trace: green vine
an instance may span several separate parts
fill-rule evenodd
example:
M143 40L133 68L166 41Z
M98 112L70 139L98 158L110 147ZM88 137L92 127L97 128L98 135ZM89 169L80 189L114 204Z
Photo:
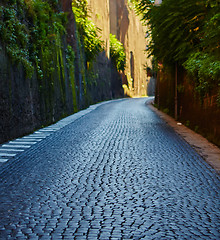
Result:
M25 24L22 23L22 19L18 19L17 14L18 9L18 5L12 1L12 4L6 7L2 5L1 7L0 5L0 36L1 42L5 44L5 47L7 52L13 63L17 63L15 64L21 63L24 67L26 74L27 77L31 77L33 73L34 69L30 60L29 61L28 45L28 41L29 37L28 30Z
M14 0L10 0L8 1L4 1L0 6L0 41L4 44L6 51L12 62L17 64L21 63L23 65L27 78L31 78L36 67L38 78L48 77L54 70L53 63L53 50L56 43L56 39L59 39L65 32L66 17L64 13L60 13L54 9L52 7L51 1L33 0L34 1Z
M118 40L117 39L115 35L110 34L110 56L114 63L118 71L123 71L125 70L126 58L125 51L122 43Z
M76 19L77 27L78 32L84 47L86 60L88 62L92 62L92 61L98 53L102 52L103 50L103 42L98 35L101 31L90 19L89 21L89 12L88 7L87 0L73 0L72 3L72 9Z

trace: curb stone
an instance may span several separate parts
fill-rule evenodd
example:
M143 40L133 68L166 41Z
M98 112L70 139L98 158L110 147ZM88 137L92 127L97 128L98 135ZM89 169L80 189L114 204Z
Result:
M177 132L184 140L190 144L193 148L210 166L215 169L218 174L220 175L220 149L216 146L208 141L207 139L196 133L171 117L168 115L160 111L152 105L152 104L154 100L152 98L151 101L146 101L146 105L148 105L150 109L154 111L154 112Z
M122 99L113 99L115 100L110 100L101 102L93 105L91 105L86 109L84 109L60 120L55 123L43 128L37 130L30 134L10 141L5 143L0 144L0 166L5 163L9 161L10 159L14 158L22 152L38 143L57 131L72 123L82 117L86 115L96 109L102 105L113 102L124 100Z

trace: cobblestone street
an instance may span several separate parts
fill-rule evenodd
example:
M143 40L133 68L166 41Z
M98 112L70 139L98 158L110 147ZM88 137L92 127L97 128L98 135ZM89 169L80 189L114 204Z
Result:
M196 153L194 149L177 134L149 108L145 104L146 98L139 99L127 99L109 102L99 106L94 110L70 123L58 130L11 158L0 166L0 239L64 239L95 240L144 239L148 240L155 239L198 239L215 240L220 239L220 206L219 175Z

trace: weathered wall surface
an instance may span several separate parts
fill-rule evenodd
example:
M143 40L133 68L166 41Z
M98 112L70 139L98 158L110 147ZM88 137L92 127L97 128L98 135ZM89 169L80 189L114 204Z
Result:
M101 29L100 35L105 44L106 56L109 57L109 43L110 25L110 20L109 15L110 11L109 4L109 0L88 0L88 4L90 12L90 15L92 20L95 24L95 25Z
M0 42L0 143L29 133L42 126L48 125L62 118L75 112L79 109L85 108L90 104L115 97L122 97L123 93L120 78L115 68L111 63L108 57L109 50L98 55L96 61L90 69L86 69L82 46L79 41L79 37L76 32L76 25L74 16L72 10L72 0L61 0L59 9L69 14L68 15L67 34L62 37L61 47L54 45L53 60L53 66L49 65L56 70L51 74L47 74L40 80L35 72L32 78L26 78L24 67L20 64L18 65L13 63L5 51L6 45ZM67 44L73 47L75 59L71 69L68 68L67 53ZM106 49L109 49L109 39L106 37ZM106 33L102 36L109 36L109 28L107 27ZM104 8L107 6L103 5L100 7ZM101 27L105 29L103 24Z
M146 72L144 69L144 65L147 63L149 67L151 65L150 60L147 60L147 57L144 51L146 48L146 44L145 33L146 29L142 25L141 21L135 14L133 9L128 6L127 0L89 0L88 2L90 7L92 20L96 23L96 25L102 29L102 38L105 42L106 46L106 55L109 56L109 34L111 33L117 36L118 39L123 43L126 53L126 68L124 74L121 76L123 80L124 86L124 91L126 95L133 96L140 96L147 95L147 79Z
M62 38L60 47L54 45L53 64L54 72L39 79L36 73L36 69L32 78L26 78L24 69L22 65L14 64L8 56L5 50L5 44L0 42L0 143L5 142L11 139L27 134L44 125L48 125L93 103L113 98L123 97L124 93L130 96L137 96L146 95L146 75L144 69L144 65L146 62L146 57L144 53L145 44L144 29L132 10L127 6L127 1L119 0L88 0L89 5L91 12L91 17L94 22L102 31L100 34L105 46L105 51L98 55L96 59L87 70L86 67L82 49L80 49L79 37L76 32L76 25L73 13L71 7L71 0L61 0L59 9L68 13L67 35ZM110 49L109 38L110 33L115 34L119 40L123 43L126 51L127 65L124 73L119 74L109 58ZM67 44L73 47L75 56L75 60L71 70L68 66L67 53ZM124 84L124 90L122 87L122 80Z
M45 78L41 80L37 79L36 74L30 79L26 78L24 68L20 65L12 64L5 51L4 45L0 43L1 48L0 57L0 132L0 142L4 142L10 139L29 133L35 129L39 128L43 125L47 125L56 121L65 116L74 112L74 102L72 88L71 84L67 76L67 72L64 67L64 72L65 78L61 79L57 71L53 72L53 85L50 79ZM65 60L65 54L63 51L63 57ZM54 66L60 63L54 62Z
M200 100L198 94L195 90L194 81L188 77L183 68L179 67L178 70L178 96L177 100L178 112L178 120L184 124L188 127L202 135L212 142L218 146L220 146L220 109L217 105L217 90L215 89L207 95L203 101ZM157 78L157 82L156 97L155 102L159 107L163 111L174 117L175 101L175 72L174 67L170 73L165 74L163 71L158 73Z
M189 126L193 130L201 134L205 137L210 141L214 143L220 147L220 107L217 106L217 98L218 94L217 89L213 89L209 94L207 94L203 101L200 100L198 95L195 90L192 79L190 81L184 72L180 84L181 90L178 94L178 102L179 116L180 120Z
M110 0L88 0L88 3L91 19L95 24L101 30L99 34L104 43L104 52L103 52L97 56L96 60L93 64L93 68L97 76L97 79L95 83L96 86L91 86L91 95L94 99L99 95L99 101L104 100L103 95L103 91L107 96L109 93L112 98L124 97L124 92L122 88L122 78L113 65L109 59L110 55L110 44L109 37L111 32L110 29ZM106 90L98 91L104 88Z

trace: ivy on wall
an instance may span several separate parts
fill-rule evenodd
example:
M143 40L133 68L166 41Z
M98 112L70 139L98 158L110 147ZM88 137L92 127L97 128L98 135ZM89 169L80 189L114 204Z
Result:
M67 99L66 93L69 92L65 84L67 84L66 78L68 77L71 83L73 99L74 111L77 111L77 103L81 108L87 105L88 86L96 87L99 76L93 65L98 54L103 51L103 42L100 37L101 30L89 19L89 12L88 5L86 0L72 0L72 9L75 17L76 25L76 53L71 46L65 46L65 40L67 20L67 14L60 11L59 0L2 0L0 3L0 42L13 64L23 67L27 79L31 79L34 75L38 80L38 84L39 96L45 106L42 106L43 112L53 112L56 99L55 95L59 95L62 101L62 105L65 106ZM125 64L125 56L123 47L115 38L112 42L111 55L116 64L118 71L124 70ZM77 76L77 86L75 86L75 76ZM103 85L101 89L106 88ZM56 87L59 87L58 92Z
M77 111L74 70L75 58L74 52L71 46L66 49L63 39L65 39L67 19L66 13L60 12L58 1L50 0L3 0L0 4L0 39L1 45L5 48L6 52L13 64L23 66L27 78L31 79L35 72L38 80L39 94L42 104L42 110L45 114L49 114L48 119L52 119L55 106L55 100L59 95L63 106L63 114L65 114L66 98L66 63L67 61L68 75L71 83L73 100L74 111ZM55 95L55 79L58 80L59 88L57 97Z
M31 77L33 73L33 67L29 57L28 47L29 39L29 34L26 25L22 23L24 19L24 14L19 14L20 18L17 17L17 13L22 12L21 9L26 5L21 1L12 1L7 4L5 0L4 5L0 4L0 38L2 43L5 44L7 53L13 62L18 63L22 63L25 69L27 77Z
M54 71L51 63L53 60L53 46L59 42L59 38L65 33L65 28L66 18L65 14L54 10L49 1L33 0L35 1L13 0L3 1L0 7L0 38L6 49L9 56L14 63L21 63L25 70L26 76L30 78L33 74L35 65L37 70L38 78L42 78Z
M118 71L120 72L125 70L126 61L126 57L124 48L122 43L117 39L115 35L111 34L110 35L110 56Z
M75 18L77 25L77 29L83 45L85 53L86 61L88 62L92 62L97 54L103 51L103 42L98 35L101 31L90 19L89 21L89 13L88 4L86 0L73 0L72 3L72 9L75 16Z

